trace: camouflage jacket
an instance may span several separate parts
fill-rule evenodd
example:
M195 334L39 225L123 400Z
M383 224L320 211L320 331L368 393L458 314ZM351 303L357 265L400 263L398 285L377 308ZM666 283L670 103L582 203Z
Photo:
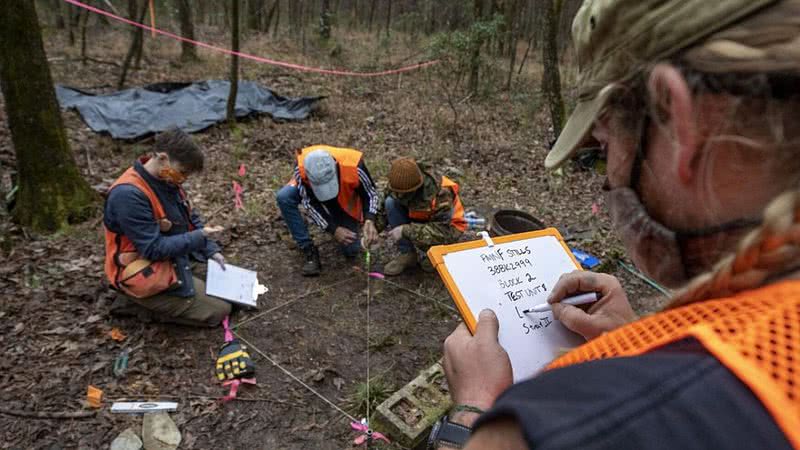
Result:
M441 177L432 175L425 165L420 164L424 179L423 184L420 188L411 193L399 195L388 190L384 193L384 198L390 196L410 210L428 210L435 195L436 197L436 207L429 221L423 222L415 221L403 227L403 237L408 239L419 249L425 251L431 246L447 244L455 242L461 237L462 232L451 225L455 194L451 188L441 188ZM387 228L387 217L384 204L381 202L382 209L377 216L376 225L379 231Z

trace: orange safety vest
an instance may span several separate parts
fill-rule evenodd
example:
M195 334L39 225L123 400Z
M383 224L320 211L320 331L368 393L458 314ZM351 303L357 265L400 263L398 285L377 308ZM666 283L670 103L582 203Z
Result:
M361 197L356 193L356 189L360 186L360 180L358 174L358 166L362 158L362 153L358 150L321 145L317 145L305 148L298 152L297 157L297 162L301 178L305 184L310 184L305 173L304 162L305 157L312 151L321 150L327 151L338 162L339 192L337 198L338 203L345 212L358 222L362 222L363 218L363 207ZM295 185L294 180L290 180L290 184Z
M547 370L599 359L640 355L673 342L689 337L695 338L716 358L740 379L762 402L793 447L800 448L800 281L788 281L741 293L733 297L700 302L669 310L647 317L596 338L551 362Z
M106 253L105 262L105 274L111 286L135 298L145 298L167 290L175 286L178 280L174 265L171 260L158 261L152 262L141 257L132 242L124 234L111 231L104 224ZM165 214L162 204L150 186L132 166L118 179L109 187L109 192L117 186L123 184L129 184L135 186L148 197L153 211L154 221L159 223L162 232L168 231L171 225ZM195 228L189 223L190 230ZM185 195L181 189L181 196Z
M466 231L467 225L464 208L459 195L459 185L445 176L442 176L441 183L441 188L449 188L453 191L454 197L454 201L453 214L451 220L451 225L462 232ZM429 208L422 210L409 210L409 216L412 220L424 222L431 220L436 208L437 195L434 195Z

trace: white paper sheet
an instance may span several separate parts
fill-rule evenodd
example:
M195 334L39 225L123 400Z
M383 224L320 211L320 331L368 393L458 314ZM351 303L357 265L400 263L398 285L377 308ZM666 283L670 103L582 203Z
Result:
M206 284L206 294L212 296L218 297L228 301L253 308L257 307L257 296L267 292L266 286L258 284L257 273L253 271L229 264L225 264L225 271L218 263L209 259Z
M552 312L528 314L521 312L547 301L547 296L561 274L575 270L576 266L557 238L550 236L545 236L486 247L444 254L444 263L476 320L483 309L492 309L500 322L499 342L509 355L515 383L536 374L565 348L570 348L585 342L581 336L573 333L553 318Z

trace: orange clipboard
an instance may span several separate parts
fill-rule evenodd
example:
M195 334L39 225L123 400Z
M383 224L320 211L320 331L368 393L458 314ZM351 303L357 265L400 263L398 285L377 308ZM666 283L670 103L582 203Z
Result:
M451 253L487 247L487 242L483 239L448 245L432 246L427 253L428 258L436 269L446 286L470 332L474 334L478 322L475 317L445 264L444 256ZM556 228L551 227L541 230L491 238L495 244L500 244L540 237L551 236L556 238L575 266L576 270L582 270L581 265L575 257Z

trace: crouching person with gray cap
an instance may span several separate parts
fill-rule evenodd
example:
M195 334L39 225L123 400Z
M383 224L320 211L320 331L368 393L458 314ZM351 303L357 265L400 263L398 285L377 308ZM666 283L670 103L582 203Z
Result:
M318 276L322 270L319 253L311 238L308 228L299 210L301 203L315 223L321 228L332 235L341 246L342 252L348 257L355 257L360 251L359 227L363 224L364 240L373 241L378 235L374 222L379 204L379 197L374 183L363 160L363 153L357 150L321 145L316 145L297 151L297 163L292 178L277 194L277 203L293 238L304 254L305 260L302 271L303 276Z

